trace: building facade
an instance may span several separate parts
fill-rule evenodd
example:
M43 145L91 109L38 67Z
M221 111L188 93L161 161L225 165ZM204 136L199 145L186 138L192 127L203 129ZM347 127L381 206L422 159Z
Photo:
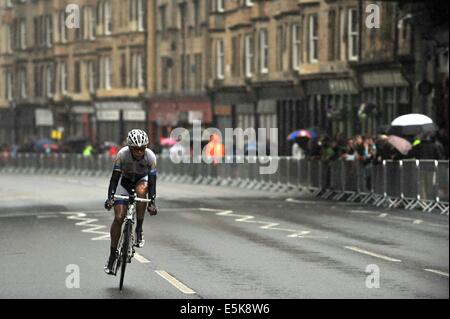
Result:
M290 145L286 138L294 129L313 128L331 136L340 133L348 137L358 134L374 134L381 125L389 124L396 116L411 112L427 113L448 131L448 93L448 23L448 4L443 7L424 1L308 0L0 0L0 143L24 143L31 137L47 137L51 130L60 129L66 137L88 137L91 142L120 141L130 128L139 127L149 131L152 145L156 145L161 137L167 137L175 126L190 127L194 120L201 120L204 125L218 127L223 133L225 128L278 128L280 154L290 154ZM80 27L72 26L77 20Z
M2 112L16 118L16 143L22 144L31 139L50 136L50 130L59 129L65 137L78 138L86 138L93 143L105 141L121 142L124 134L131 127L147 128L145 101L144 93L148 91L147 82L147 26L146 1L142 0L123 1L119 0L80 0L76 1L56 0L2 0L1 18L3 37L0 61L2 74L0 105ZM2 142L10 143L7 139Z

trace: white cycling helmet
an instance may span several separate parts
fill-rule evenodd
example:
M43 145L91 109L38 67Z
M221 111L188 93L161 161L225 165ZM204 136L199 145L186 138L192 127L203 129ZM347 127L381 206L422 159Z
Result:
M149 142L147 134L143 131L139 129L134 129L128 133L127 141L127 145L133 147L140 147L147 146Z

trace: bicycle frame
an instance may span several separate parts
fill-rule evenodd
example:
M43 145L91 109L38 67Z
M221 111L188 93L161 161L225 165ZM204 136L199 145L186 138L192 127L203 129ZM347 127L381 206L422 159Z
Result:
M120 284L119 289L122 290L124 275L127 263L131 263L131 260L134 255L135 233L135 229L136 225L135 221L136 215L136 202L150 203L152 201L147 199L142 198L138 198L133 189L132 195L128 196L115 195L113 198L115 200L120 199L128 201L127 213L124 220L122 227L121 235L119 241L118 248L117 246L118 255L115 262L114 269L114 275L116 275L119 268L121 269Z

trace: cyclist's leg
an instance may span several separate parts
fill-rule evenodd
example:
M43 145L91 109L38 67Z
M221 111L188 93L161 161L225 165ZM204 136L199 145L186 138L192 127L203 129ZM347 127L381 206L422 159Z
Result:
M137 218L136 233L137 236L136 241L136 246L139 247L143 247L145 243L145 241L143 237L143 231L142 227L144 219L146 207L146 203L136 203ZM136 193L138 198L146 198L147 196L148 184L146 180L147 179L141 179L137 184L135 188Z
M110 229L111 245L112 248L117 248L118 243L120 238L121 230L122 225L125 218L127 209L127 205L122 204L118 204L114 206L115 217Z
M136 191L137 197L142 198L147 198L148 186L148 181L143 179L137 183L136 187ZM147 204L145 203L136 203L137 217L138 219L142 219L143 220L145 215L145 211Z
M112 269L116 256L117 247L120 239L122 225L126 215L127 207L127 202L122 200L117 200L114 204L114 220L111 226L110 231L111 244L110 247L110 254L108 258L107 263L105 267L105 271L108 275L113 273L113 269ZM119 180L119 184L116 190L116 194L127 196L130 194L125 189L121 185Z

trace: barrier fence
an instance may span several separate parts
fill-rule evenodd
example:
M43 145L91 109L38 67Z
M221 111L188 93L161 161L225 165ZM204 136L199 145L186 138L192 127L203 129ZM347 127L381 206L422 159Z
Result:
M419 160L384 161L377 164L372 163L366 164L353 161L335 161L329 162L321 161L301 160L289 157L272 157L238 156L225 158L222 164L206 164L201 157L194 158L188 157L178 158L176 163L170 157L158 156L158 172L163 180L196 184L239 187L251 189L283 192L296 190L326 199L341 200L394 208L420 209L426 212L437 211L448 215L449 189L449 161ZM19 153L16 158L0 157L0 172L19 173L54 174L66 175L71 174L87 176L110 176L112 167L112 159L105 155L85 157L79 154L53 154ZM277 161L277 171L273 174L261 174L260 169L269 165L267 161Z

